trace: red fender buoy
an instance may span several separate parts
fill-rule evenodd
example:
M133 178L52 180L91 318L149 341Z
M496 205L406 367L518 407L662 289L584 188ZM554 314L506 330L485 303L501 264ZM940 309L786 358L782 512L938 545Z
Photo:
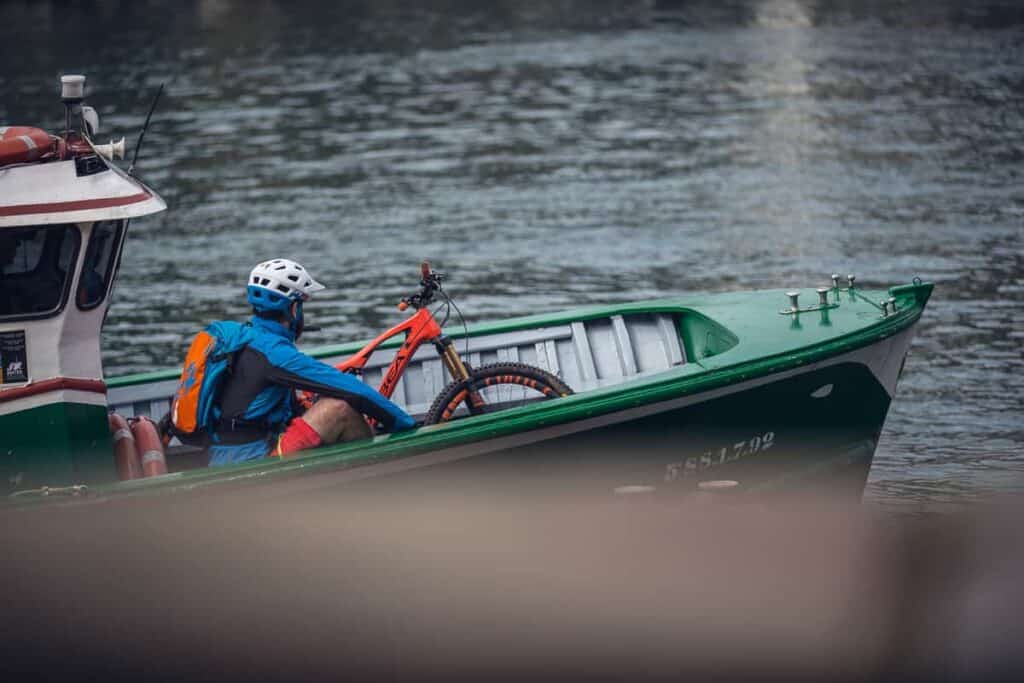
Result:
M164 449L156 424L149 417L139 417L130 420L131 431L134 437L141 462L144 477L148 477L166 474L167 470Z
M138 479L143 476L142 466L138 456L134 437L127 421L123 416L113 413L108 418L110 431L114 442L114 454L119 480L129 480Z
M0 127L0 166L10 164L36 161L45 154L52 151L54 146L51 136L43 130L37 128L24 126L12 126L8 127Z

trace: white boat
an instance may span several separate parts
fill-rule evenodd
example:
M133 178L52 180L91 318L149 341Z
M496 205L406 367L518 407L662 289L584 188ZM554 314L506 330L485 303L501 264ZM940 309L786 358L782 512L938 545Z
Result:
M0 430L5 458L1 467L9 488L18 489L35 482L67 481L70 473L83 477L110 472L111 449L107 418L108 406L100 352L100 333L130 220L163 211L167 206L157 193L110 162L113 157L124 155L124 141L102 145L92 143L100 125L94 110L84 105L84 76L62 77L62 95L69 127L59 136L24 127L0 126L0 156L6 163L0 167L0 264L3 286L0 297Z

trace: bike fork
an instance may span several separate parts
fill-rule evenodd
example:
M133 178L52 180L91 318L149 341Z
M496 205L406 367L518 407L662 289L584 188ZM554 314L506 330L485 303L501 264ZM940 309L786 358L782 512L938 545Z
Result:
M470 371L456 350L455 345L449 337L443 335L435 341L436 349L450 375L458 382L470 379ZM471 414L475 415L482 413L485 402L479 392L469 389L467 406Z

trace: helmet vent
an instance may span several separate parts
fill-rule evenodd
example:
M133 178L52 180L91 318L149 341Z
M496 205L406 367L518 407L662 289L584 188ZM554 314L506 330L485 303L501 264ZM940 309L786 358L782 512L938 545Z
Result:
M298 276L293 274L287 276L287 279L293 282L298 282Z

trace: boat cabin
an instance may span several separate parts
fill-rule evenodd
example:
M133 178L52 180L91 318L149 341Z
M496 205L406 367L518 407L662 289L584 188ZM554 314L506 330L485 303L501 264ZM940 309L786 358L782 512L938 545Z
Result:
M7 492L38 485L115 479L107 417L108 407L100 353L100 334L130 220L166 209L165 203L155 192L114 164L113 159L124 155L124 141L97 146L91 139L99 132L99 119L94 110L82 104L85 78L81 76L64 76L61 84L67 124L62 134L50 134L36 128L0 125L0 474Z

